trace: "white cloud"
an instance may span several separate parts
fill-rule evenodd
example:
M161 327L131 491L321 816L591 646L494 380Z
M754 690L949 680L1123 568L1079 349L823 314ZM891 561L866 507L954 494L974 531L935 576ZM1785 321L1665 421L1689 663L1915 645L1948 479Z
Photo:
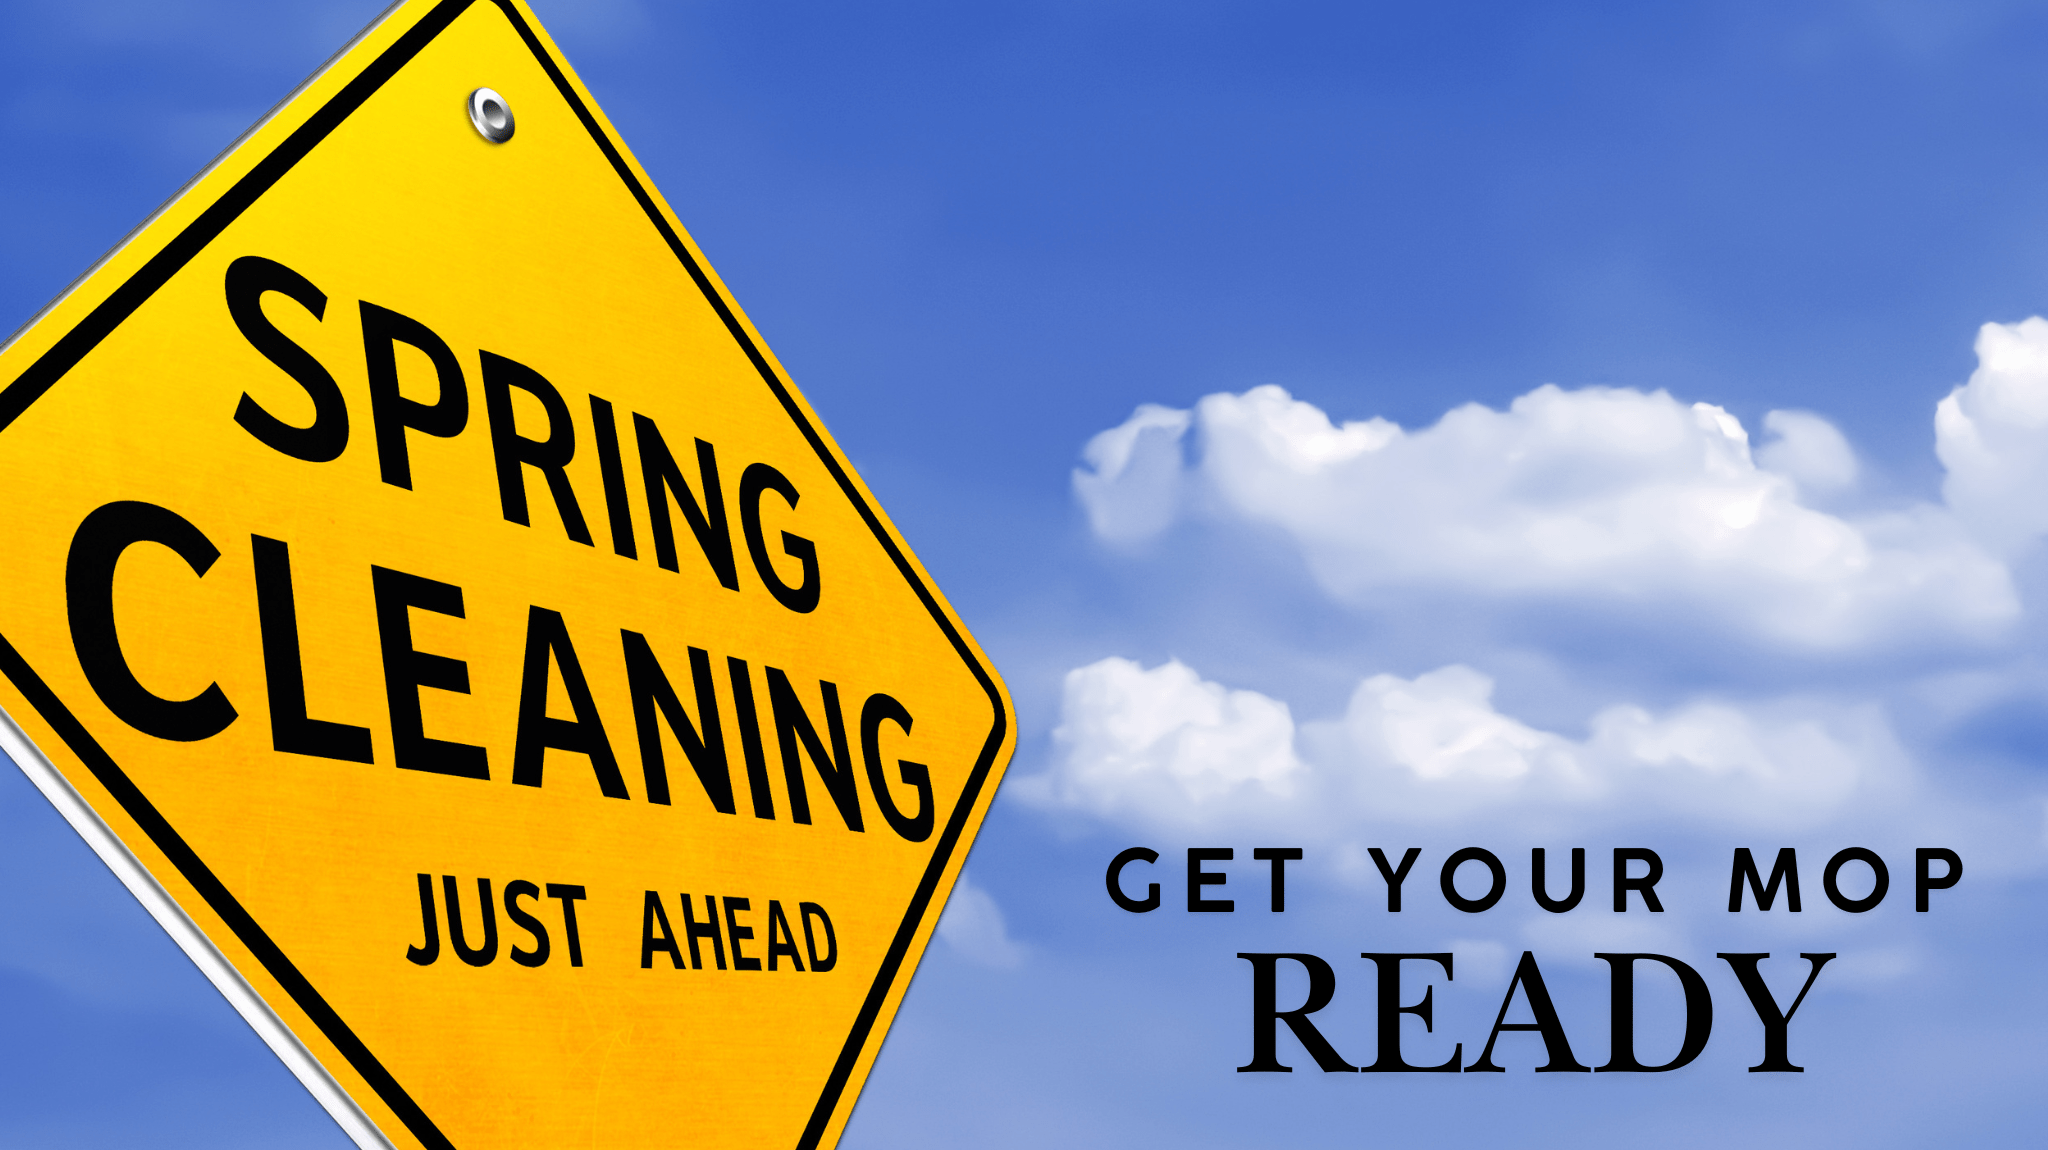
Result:
M1136 543L1199 511L1223 521L1277 527L1295 542L1322 588L1342 602L1365 605L1391 589L1418 588L1511 603L1577 599L1812 650L1834 650L1922 636L1989 640L2019 615L2009 571L1944 509L1925 504L1853 519L1817 510L1802 493L1838 492L1855 482L1855 458L1837 429L1810 413L1775 412L1766 421L1775 436L1758 467L1741 424L1718 406L1681 403L1665 393L1602 388L1568 391L1547 385L1518 398L1504 412L1467 404L1418 432L1378 419L1334 425L1324 412L1273 386L1203 398L1190 413L1150 407L1092 441L1074 486L1099 537L1121 544Z
M1445 824L1487 815L1585 824L1621 816L1727 829L1796 830L1817 826L1853 806L1895 804L1908 775L1904 758L1875 706L1845 707L1810 700L1748 706L1703 699L1659 714L1633 705L1611 705L1592 716L1584 738L1537 729L1493 708L1491 679L1469 667L1453 665L1408 679L1382 673L1359 683L1342 717L1295 726L1287 704L1250 691L1227 689L1175 661L1148 671L1125 659L1109 659L1069 673L1052 768L1015 784L1019 796L1043 809L1082 813L1133 827L1166 830L1284 824L1304 835L1338 836L1372 821Z
M1859 469L1855 455L1845 436L1827 420L1810 412L1776 410L1766 413L1763 426L1774 438L1756 452L1757 465L1793 480L1805 492L1825 494L1846 490L1855 486Z
M1351 746L1371 761L1398 764L1423 781L1463 779L1500 783L1543 772L1565 782L1581 778L1570 744L1559 736L1535 730L1491 708L1492 680L1468 667L1454 664L1407 681L1388 673L1372 676L1357 687L1342 725Z
M1274 386L1204 397L1188 411L1149 406L1090 442L1073 487L1100 540L1135 547L1186 524L1298 553L1329 605L1390 621L1387 657L1436 670L1363 676L1341 708L1303 715L1282 699L1210 681L1179 661L1152 668L1112 658L1069 673L1050 767L1014 789L1036 807L1156 834L1284 828L1325 848L1368 887L1377 872L1352 845L1395 825L1421 835L1599 833L1654 826L1685 836L1852 834L1856 840L1970 841L1975 874L2039 867L2042 807L1945 799L1936 778L1974 752L1937 742L1924 775L1899 744L1887 707L1924 736L2013 696L2009 658L2022 608L2008 564L2047 529L2048 407L2048 319L1982 329L1978 370L1937 408L1936 445L1949 474L1942 500L1871 509L1855 450L1837 427L1811 411L1768 412L1760 446L1727 410L1630 389L1538 387L1500 410L1470 403L1417 430L1379 419L1344 422ZM1722 686L1672 700L1673 677L1655 678L1639 701L1590 681L1562 689L1523 621L1549 611L1562 621L1605 615L1636 629L1644 665L1671 668L1692 655L1677 645L1731 639L1765 648L1753 664L1728 659L1710 672ZM1495 706L1492 678L1464 662L1517 669L1519 691L1543 700L1543 722ZM1492 643L1487 620L1513 614L1516 648ZM1770 650L1854 656L1825 666L1784 660ZM1782 683L1804 665L1809 686L1758 693L1741 682ZM1963 667L1973 648L2002 665ZM1332 661L1319 646L1304 675Z
M1189 412L1149 404L1141 405L1125 423L1095 435L1082 450L1088 469L1075 469L1072 481L1098 537L1116 543L1141 541L1165 531L1177 513L1182 469L1180 443L1192 420Z
M1062 755L1060 770L1018 782L1015 789L1042 806L1080 811L1102 817L1132 816L1151 821L1199 825L1210 812L1250 801L1286 799L1302 766L1293 751L1294 723L1287 705L1252 691L1229 689L1205 680L1177 660L1148 671L1132 660L1112 657L1067 673L1060 726L1053 735Z
M1733 825L1792 828L1812 825L1844 807L1858 790L1894 775L1901 758L1874 706L1829 715L1824 709L1797 708L1789 715L1756 714L1728 704L1700 701L1659 717L1637 706L1610 706L1594 717L1587 753L1607 768L1613 792L1656 790L1665 807Z
M2036 316L2015 324L1984 324L1975 345L1980 364L1967 381L1939 403L1936 418L1936 452L1948 471L1943 493L1949 505L1984 539L2003 550L2017 549L2048 530L2048 416L2048 322Z
M1009 936L1002 912L992 896L971 882L963 872L956 882L935 932L953 949L975 962L998 969L1013 969L1024 964L1026 949Z
M1351 798L1345 805L1360 815L1443 821L1489 811L1584 813L1628 810L1635 818L1665 816L1702 825L1789 828L1814 825L1843 808L1861 789L1897 776L1900 757L1874 708L1846 709L1813 704L1747 707L1702 699L1660 714L1629 704L1608 706L1592 716L1583 740L1533 728L1492 707L1492 679L1468 667L1454 665L1408 679L1379 674L1359 684L1341 721L1308 725L1303 738L1318 748L1310 757L1322 778Z

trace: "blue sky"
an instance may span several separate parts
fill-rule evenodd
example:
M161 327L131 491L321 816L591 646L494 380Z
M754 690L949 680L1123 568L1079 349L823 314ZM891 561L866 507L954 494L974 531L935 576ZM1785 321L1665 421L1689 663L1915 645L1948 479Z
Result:
M847 1147L1348 1145L1360 1137L1573 1146L2033 1144L2048 1057L2037 955L2048 866L2040 484L2048 475L2048 331L2022 322L2048 312L2047 5L2018 3L1426 4L646 4L535 4L572 62L1004 674L1020 708L1019 755L843 1142ZM340 1133L22 779L0 776L0 1144L341 1147ZM0 328L24 321L375 13L376 4L73 3L0 7ZM1581 1062L1607 1057L1606 950L1673 954L1709 977L1715 1036L1698 1063L1667 1075L1533 1075L1534 1037L1502 1038L1506 1076L1324 1076L1283 1036L1293 1075L1235 1074L1248 1055L1249 951L1322 954L1340 979L1325 1030L1355 1063L1373 1050L1366 950L1457 953L1415 1058L1481 1045L1520 952L1536 953ZM1838 951L1791 1028L1798 1075L1748 1075L1761 1034L1718 951L1761 951L1783 1001L1805 951ZM1807 908L1798 916L1724 912L1729 851L1798 847ZM1869 914L1842 914L1820 894L1821 864L1854 845L1890 863L1893 893ZM1446 907L1435 868L1474 844L1508 863L1509 896L1482 915ZM1607 911L1609 848L1654 846L1666 861L1663 916ZM1588 848L1588 905L1550 916L1526 895L1528 849ZM1100 885L1110 856L1137 843L1160 850L1164 910L1131 916ZM1186 847L1232 846L1230 916L1178 910ZM1261 910L1252 846L1301 845L1284 916ZM1913 913L1912 850L1955 847L1968 876ZM1423 848L1403 913L1391 916L1365 847ZM1644 1035L1671 1032L1673 1003L1645 978Z

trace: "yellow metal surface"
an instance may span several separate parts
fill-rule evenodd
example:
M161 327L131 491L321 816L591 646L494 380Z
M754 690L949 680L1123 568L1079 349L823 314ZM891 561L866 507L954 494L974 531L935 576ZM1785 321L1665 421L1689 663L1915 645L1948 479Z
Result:
M833 1145L1009 758L1014 724L994 672L522 5L409 3L391 14L0 355L0 532L10 543L0 582L0 703L394 1144L432 1148ZM465 106L479 86L501 92L517 123L506 143L480 135Z

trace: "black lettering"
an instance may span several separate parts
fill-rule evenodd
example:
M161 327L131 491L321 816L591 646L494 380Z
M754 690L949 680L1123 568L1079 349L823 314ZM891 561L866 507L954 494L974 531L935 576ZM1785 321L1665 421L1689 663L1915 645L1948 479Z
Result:
M374 762L370 730L307 717L302 653L288 548L283 542L255 534L252 543L259 618L274 750L365 764Z
M779 901L770 900L768 907L768 934L767 971L777 971L779 957L787 957L795 971L801 972L805 969L789 922Z
M1837 956L1833 953L1801 953L1810 963L1809 974L1789 1009L1780 1012L1774 997L1759 970L1760 960L1770 957L1768 953L1719 953L1719 957L1732 967L1764 1028L1764 1057L1762 1062L1749 1068L1750 1072L1784 1072L1803 1073L1805 1068L1790 1063L1788 1055L1788 1025L1825 964Z
M1611 1037L1609 1062L1596 1068L1600 1072L1667 1072L1690 1064L1704 1049L1710 1036L1713 1014L1711 997L1703 979L1693 968L1672 957L1646 953L1622 954L1595 953L1595 957L1610 964L1610 1017ZM1685 1028L1680 1050L1670 1062L1655 1067L1641 1064L1635 1055L1634 964L1638 959L1663 963L1678 976L1684 994Z
M1433 983L1416 1004L1401 1005L1401 962L1405 960L1432 961L1443 967L1447 981L1453 979L1453 953L1364 953L1360 956L1375 962L1378 977L1377 998L1377 1022L1378 1048L1375 1063L1361 1068L1365 1072L1458 1072L1462 1056L1462 1042L1456 1045L1448 1062L1431 1066L1416 1066L1406 1063L1401 1050L1400 1014L1413 1014L1422 1020L1426 1032L1433 1033Z
M586 888L582 885L549 883L545 888L547 896L561 902L564 921L564 932L572 967L581 967L583 963L575 902L587 898Z
M1538 1032L1544 1041L1548 1062L1536 1068L1536 1072L1590 1072L1590 1068L1577 1062L1571 1050L1560 1019L1549 995L1532 952L1525 950L1514 973L1480 1058L1465 1068L1466 1072L1504 1072L1504 1068L1492 1062L1491 1055L1498 1037L1503 1031ZM1522 989L1533 1018L1533 1022L1509 1024L1504 1021L1518 987Z
M503 902L509 921L533 936L536 945L530 950L514 947L508 951L509 957L517 964L531 968L546 964L551 948L548 933L544 925L535 917L519 906L517 900L521 898L539 899L541 887L527 880L514 880L503 887Z
M408 946L407 959L418 965L431 965L437 960L440 952L440 934L438 926L436 904L431 874L417 874L417 883L423 921L424 944L417 946Z
M1227 883L1227 872L1207 872L1201 864L1207 861L1228 861L1234 858L1234 848L1187 848L1187 908L1189 912L1234 912L1234 899L1210 899L1202 897L1201 888L1207 885L1223 885Z
M683 959L658 892L645 891L643 905L643 932L640 964L642 969L651 969L655 952L666 952L671 958L673 969L685 969Z
M719 813L736 813L723 735L708 653L697 647L687 648L702 730L693 724L644 636L629 630L621 632L648 802L667 806L671 800L660 728L664 720L689 761L707 797Z
M1345 1072L1359 1069L1344 1060L1307 1016L1327 1006L1334 996L1336 981L1332 967L1318 956L1304 953L1238 953L1253 966L1252 1061L1237 1068L1238 1072L1292 1072L1294 1068L1277 1062L1277 1022L1283 1022L1324 1072ZM1302 1005L1287 1011L1277 1008L1277 964L1282 959L1297 962L1309 975L1309 989Z
M889 695L878 693L869 697L861 709L861 743L868 780L882 815L894 831L908 842L923 842L931 835L935 821L935 803L929 770L925 765L905 760L897 760L899 776L905 784L915 789L919 799L916 815L904 816L897 805L884 773L879 745L881 723L894 722L907 735L911 733L913 718L901 703Z
M1547 895L1545 875L1545 848L1532 848L1532 892L1537 903L1545 910L1554 913L1563 913L1574 909L1581 901L1585 892L1585 848L1571 848L1572 885L1569 896L1563 900L1554 900Z
M513 784L537 787L542 785L546 749L557 749L589 757L603 796L625 800L630 797L561 614L536 606L530 608L523 668L512 777ZM570 721L546 715L550 662L557 667L576 718Z
M1648 911L1661 913L1663 909L1653 888L1663 875L1663 864L1656 852L1647 848L1615 848L1613 852L1613 908L1615 912L1625 912L1627 908L1627 893L1632 890L1639 893ZM1646 873L1638 877L1628 877L1627 866L1630 861L1643 861L1646 865Z
M820 680L824 711L831 745L829 754L785 673L775 667L765 669L793 821L806 825L811 821L799 746L809 757L849 831L864 831L859 794L850 756L836 684Z
M748 664L740 659L728 656L728 667L738 725L754 814L757 818L775 819L775 810Z
M468 695L470 686L465 662L413 649L409 610L416 608L463 619L462 588L398 571L372 566L373 586L395 760L397 767L478 779L489 779L487 753L484 747L425 737L418 688L427 687Z
M1387 908L1389 912L1399 912L1402 908L1402 885L1421 852L1419 848L1411 847L1406 851L1398 868L1391 867L1380 847L1371 847L1369 853L1387 886Z
M113 610L113 581L120 557L133 543L154 542L172 549L197 575L204 576L219 557L219 552L195 525L165 508L144 502L124 501L105 504L87 515L75 534L67 555L65 583L69 628L82 671L99 698L113 714L138 731L167 740L186 742L205 740L225 729L239 716L216 682L193 697L182 701L163 698L149 691L135 676L122 650Z
M837 955L836 936L830 919L822 906L811 902L800 902L799 907L805 938L805 945L812 972L821 973L830 971L836 964ZM812 920L814 916L820 921L827 943L827 954L821 958L818 953L813 932Z
M244 392L232 418L263 444L294 458L316 463L330 461L342 455L349 437L349 418L343 394L330 373L312 356L273 325L261 309L261 296L273 292L287 296L305 308L317 321L324 318L326 296L300 274L270 259L246 255L231 262L225 277L226 304L239 331L259 353L301 385L314 405L314 422L303 428L281 422Z
M816 609L820 594L820 575L815 546L811 541L785 531L780 534L784 552L799 562L803 571L803 582L793 589L783 582L772 561L763 536L760 503L763 491L772 490L783 496L793 510L798 504L798 493L793 484L776 469L765 463L754 463L743 472L739 493L739 501L743 533L758 574L769 591L782 606L795 612L808 613Z
M1939 889L1947 889L1956 885L1962 876L1963 868L1959 855L1954 850L1947 848L1919 848L1916 852L1916 912L1925 912L1929 911L1929 891ZM1940 879L1931 877L1929 863L1938 859L1945 864L1946 872Z
M1801 901L1795 848L1785 847L1778 851L1767 883L1760 875L1750 848L1740 847L1734 849L1727 909L1731 912L1740 912L1745 879L1759 911L1771 910L1782 882L1785 893L1787 909L1791 912L1801 912Z
M703 969L698 943L699 938L709 938L713 950L716 968L720 970L727 969L724 944L719 931L718 910L715 896L705 895L707 920L701 924L694 919L690 894L684 893L681 898L686 938L693 969Z
M1887 894L1889 885L1888 871L1882 859L1868 848L1850 847L1836 853L1824 868L1823 885L1825 894L1835 906L1849 913L1863 913L1875 908ZM1873 890L1862 899L1850 899L1843 896L1838 885L1839 872L1844 865L1854 861L1864 862L1873 873Z
M578 543L595 546L565 469L575 454L575 430L568 408L557 389L536 370L485 350L480 353L482 383L504 519L518 524L530 525L523 467L531 466L542 473L568 537ZM547 439L535 440L519 435L511 392L516 387L540 400L548 421Z
M498 945L495 911L489 878L478 878L477 883L484 941L482 946L472 949L466 944L457 879L452 876L443 876L443 885L447 914L449 940L458 957L466 964L477 967L488 965L495 959Z
M1300 861L1304 856L1302 848L1255 848L1252 855L1255 860L1268 861L1270 866L1271 900L1270 911L1275 912L1285 912L1285 862L1290 861Z
M450 348L426 326L410 318L365 301L360 306L370 396L382 481L408 490L413 487L406 433L409 429L440 438L453 438L465 428L468 416L468 397L460 365ZM404 342L426 354L436 371L439 394L433 404L421 403L401 395L394 344Z
M1507 882L1504 866L1496 856L1484 848L1468 847L1455 852L1446 861L1440 871L1440 888L1447 902L1457 909L1467 913L1480 913L1493 907L1505 893ZM1487 893L1476 900L1464 898L1456 888L1455 879L1457 869L1466 862L1480 861L1490 872L1491 884Z
M1147 884L1147 896L1143 900L1131 899L1120 887L1120 874L1130 862L1141 860L1149 864L1156 863L1159 857L1158 852L1145 847L1140 846L1126 849L1118 854L1109 865L1105 879L1110 898L1120 908L1133 913L1143 913L1157 909L1161 902L1160 888L1157 882Z
M680 571L669 506L671 492L721 586L738 591L736 568L713 446L704 440L695 440L704 499L701 505L686 484L681 472L652 419L635 413L634 424L658 565L669 571Z
M735 912L751 910L750 899L726 896L722 899L726 932L732 960L732 968L736 971L761 971L762 965L761 960L744 956L741 949L741 942L755 936L754 928L738 925L735 918Z
M637 558L637 547L613 408L609 402L593 395L590 400L594 430L613 546L616 554L629 558Z

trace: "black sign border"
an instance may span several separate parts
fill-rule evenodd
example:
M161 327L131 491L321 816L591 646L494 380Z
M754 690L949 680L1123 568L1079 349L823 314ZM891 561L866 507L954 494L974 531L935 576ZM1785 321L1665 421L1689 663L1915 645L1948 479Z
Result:
M996 760L1010 726L1002 692L922 578L707 274L518 7L506 0L488 0L504 14L718 316L986 693L995 715L992 727L796 1147L813 1150L820 1144ZM194 219L0 392L0 434L84 357L477 0L442 0ZM455 1150L454 1145L8 640L0 633L0 672L4 674L420 1143L434 1150Z

